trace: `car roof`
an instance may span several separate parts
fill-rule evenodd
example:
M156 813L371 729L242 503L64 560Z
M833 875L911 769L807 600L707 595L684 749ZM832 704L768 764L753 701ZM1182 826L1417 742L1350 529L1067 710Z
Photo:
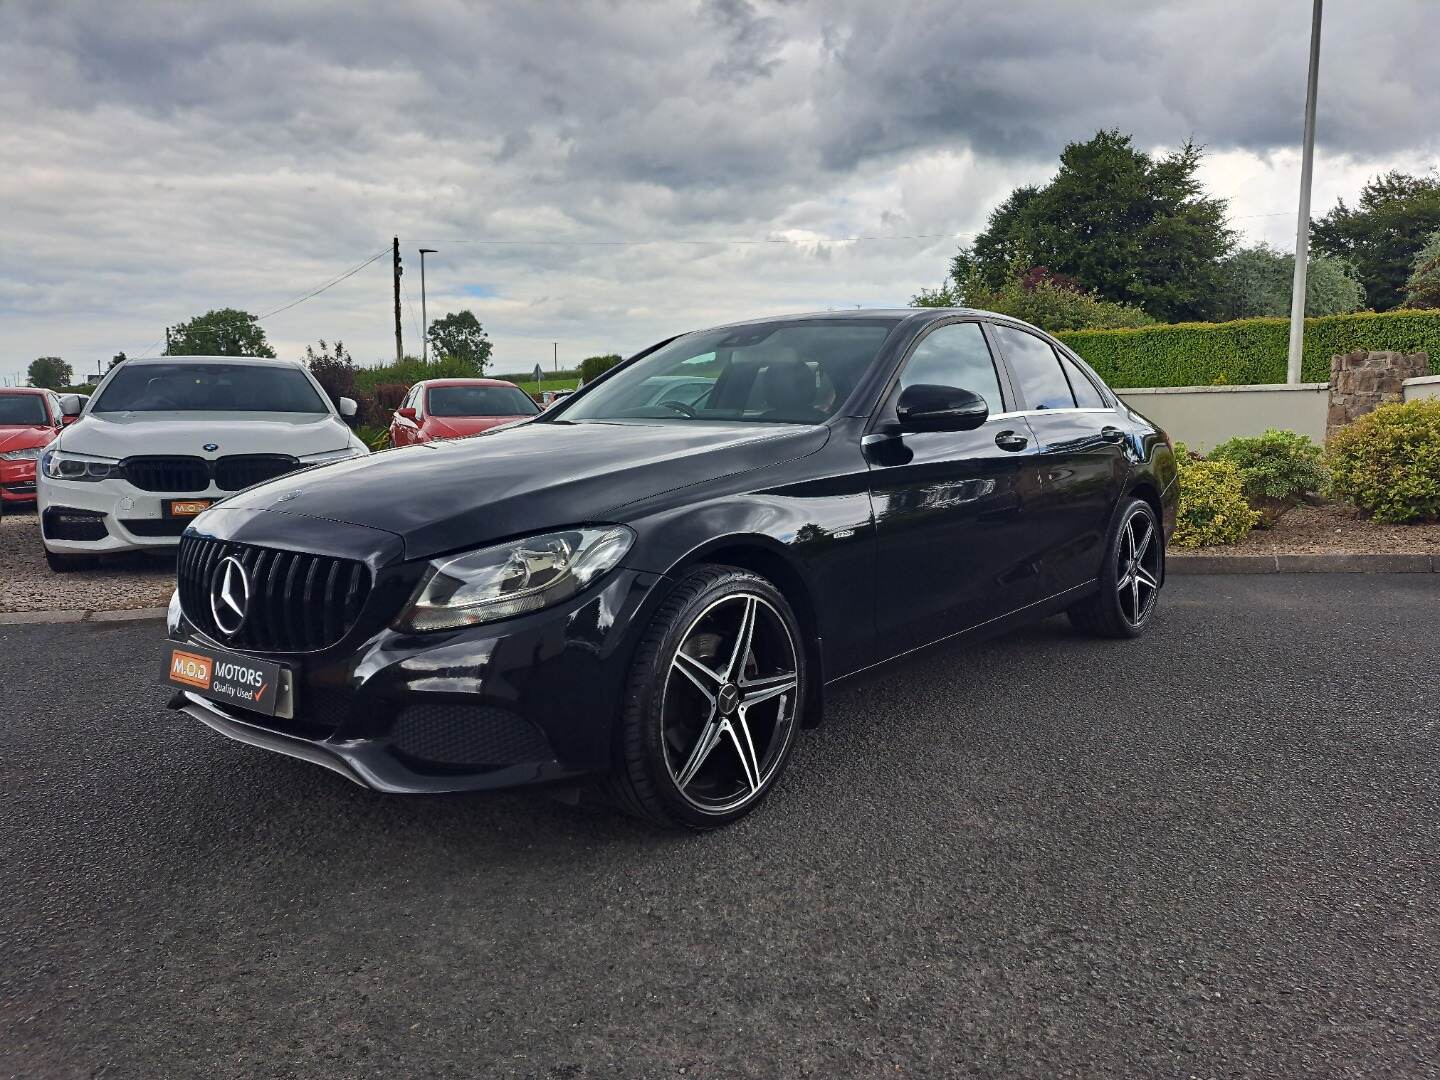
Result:
M160 355L162 356L129 358L119 366L125 367L180 363L217 364L235 365L240 364L251 364L261 366L277 366L304 367L302 361L280 358L233 356L187 355Z
M513 387L517 385L508 381L488 378L474 377L472 378L440 378L421 381L421 385L427 387L468 386L484 386Z
M838 321L887 319L896 321L911 320L922 322L933 319L953 317L958 315L991 318L1005 318L988 311L959 307L942 308L914 307L899 308L877 308L873 309L857 308L766 316L708 327L706 331L761 324L778 323L800 323L812 321Z
M59 393L59 391L52 391L45 388L27 387L0 387L0 395L7 394L43 395L51 393Z

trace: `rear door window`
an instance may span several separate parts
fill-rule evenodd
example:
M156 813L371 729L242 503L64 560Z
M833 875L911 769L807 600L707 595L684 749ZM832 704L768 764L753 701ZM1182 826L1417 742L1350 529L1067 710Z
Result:
M1012 327L997 324L993 328L1013 378L1025 402L1025 408L1030 410L1072 408L1077 405L1056 353L1049 344L1037 336Z
M1079 408L1105 408L1109 407L1106 401L1082 369L1063 353L1058 353L1077 404Z

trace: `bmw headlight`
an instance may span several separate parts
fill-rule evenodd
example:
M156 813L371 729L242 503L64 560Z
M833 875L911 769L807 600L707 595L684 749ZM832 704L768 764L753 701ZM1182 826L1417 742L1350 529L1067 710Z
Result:
M37 460L43 452L43 447L31 447L0 453L0 460Z
M116 460L66 452L58 450L45 450L40 459L40 468L45 476L54 479L89 482L98 482L120 476L119 464Z
M614 525L578 528L534 536L433 562L396 626L398 630L424 632L487 623L542 609L572 596L619 564L635 538L628 527Z

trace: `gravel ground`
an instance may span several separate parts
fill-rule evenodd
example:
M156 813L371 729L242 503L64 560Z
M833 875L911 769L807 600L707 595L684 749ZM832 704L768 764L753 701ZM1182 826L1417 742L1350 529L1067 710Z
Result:
M1175 555L1194 554L1216 555L1233 554L1364 554L1368 553L1440 555L1440 523L1396 525L1379 523L1362 517L1354 508L1328 503L1317 506L1300 505L1285 514L1271 529L1255 529L1236 544L1172 550Z
M112 610L160 607L167 605L175 583L174 557L169 555L140 554L107 557L96 570L59 574L50 571L45 561L39 533L38 517L33 508L17 511L8 506L0 523L0 612L77 609Z
M935 649L834 694L826 725L802 737L792 767L767 805L735 828L702 837L662 835L612 815L557 806L537 794L442 798L376 796L320 768L237 745L160 706L158 624L0 627L0 1077L615 1077L1337 1078L1440 1077L1440 721L1440 574L1172 578L1151 634L1140 643L1084 640L1059 620L967 650Z

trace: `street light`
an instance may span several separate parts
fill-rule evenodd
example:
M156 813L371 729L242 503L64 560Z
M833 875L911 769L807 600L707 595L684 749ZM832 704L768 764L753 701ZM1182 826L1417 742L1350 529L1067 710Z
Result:
M1291 303L1290 330L1287 363L1287 383L1296 384L1300 382L1302 369L1312 174L1315 133L1318 68L1323 0L1313 0L1311 32L1304 122L1300 192L1297 220L1297 237Z
M422 288L422 364L428 365L428 320L426 309L425 264L425 255L431 253L437 253L437 249L419 248L421 266Z

